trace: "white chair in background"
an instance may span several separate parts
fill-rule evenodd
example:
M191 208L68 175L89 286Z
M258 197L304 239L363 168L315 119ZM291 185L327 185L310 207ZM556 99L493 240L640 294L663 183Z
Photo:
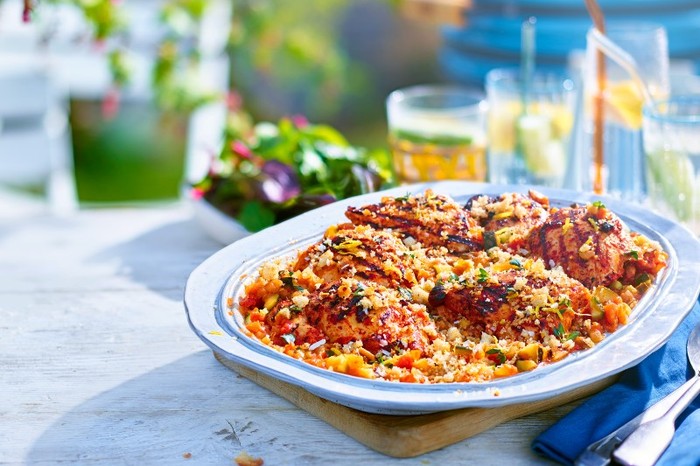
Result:
M33 187L45 192L50 210L56 214L67 214L77 209L77 198L73 170L71 140L67 122L66 103L53 88L49 74L39 66L6 62L0 58L0 183L13 187Z

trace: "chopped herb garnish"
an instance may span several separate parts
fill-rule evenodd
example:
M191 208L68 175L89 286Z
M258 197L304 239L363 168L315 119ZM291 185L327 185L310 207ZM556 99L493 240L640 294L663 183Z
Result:
M293 287L294 286L294 282L292 277L281 277L281 280L285 286L289 287Z
M410 193L406 193L404 196L396 197L395 200L399 202L404 202L408 201L411 195Z
M486 354L495 356L495 363L497 360L498 364L503 364L505 363L507 359L503 351L497 348L493 348L487 351L486 350Z
M289 344L294 344L295 342L295 337L294 335L290 333L291 334L286 334L282 335L282 339L283 339Z
M581 332L575 331L568 334L567 339L569 340L573 340L579 336Z
M634 250L632 250L628 252L625 254L631 257L636 260L640 259L639 258L639 256L638 251Z
M566 297L565 297L561 299L560 298L559 305L560 307L569 308L571 307L572 303L570 299Z
M278 275L280 279L283 283L285 287L293 288L297 291L303 291L304 289L302 286L295 284L292 272L288 271L288 275L284 275L285 271L280 271Z
M459 280L459 276L454 273L451 273L449 277L449 281L452 282L460 281Z
M634 282L634 286L638 286L643 283L649 281L651 281L651 277L646 273L641 273L635 278Z
M558 323L560 324L555 328L554 328L553 332L556 337L560 339L564 338L566 334L566 331L562 323Z
M357 286L356 290L353 292L353 296L357 297L358 296L364 296L365 289L363 285L360 282Z
M599 201L595 201L591 204L595 207L600 208L606 208L605 204L602 201L598 200Z
M411 290L408 289L403 287L399 287L398 290L402 297L407 300L412 300L412 294Z
M294 314L298 314L302 312L302 310L299 306L295 305L290 305L289 308L290 312Z
M480 283L484 283L485 282L489 279L489 275L487 271L485 269L481 268L479 268L478 273L478 277L477 281Z

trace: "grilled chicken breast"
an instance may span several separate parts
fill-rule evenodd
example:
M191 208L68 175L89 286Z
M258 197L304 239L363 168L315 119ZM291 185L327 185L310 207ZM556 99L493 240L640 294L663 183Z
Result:
M309 323L321 330L329 341L343 344L360 339L365 349L375 354L382 350L399 350L422 349L438 334L424 306L411 303L396 290L365 282L358 282L353 286L343 281L335 281L323 285L311 298L303 312Z
M346 212L346 216L354 225L369 225L378 229L387 228L413 238L426 247L446 247L450 252L459 253L482 249L482 229L468 211L452 200L428 190L425 195L417 196L409 195L398 198L384 198L381 203L356 208L350 206Z
M545 270L541 263L536 273L522 268L511 269L498 272L486 271L452 284L439 284L430 292L430 304L446 321L456 323L464 319L469 323L465 327L470 334L477 337L484 331L502 338L513 338L513 332L525 331L538 332L544 329L551 331L562 323L562 331L569 332L572 328L572 324L577 320L575 327L579 327L585 318L590 317L590 292L579 282L566 276L560 269L553 271Z
M294 270L302 270L309 266L313 272L327 282L337 281L341 278L354 276L388 286L412 286L417 282L412 266L411 250L402 241L397 234L387 230L377 230L367 225L355 226L349 223L329 228L321 242L305 250L299 257Z
M534 230L529 240L529 249L534 256L542 258L548 267L561 266L568 275L580 281L586 286L608 285L623 276L626 261L632 258L629 254L636 249L632 236L619 217L601 205L594 205L564 208L555 212L538 228Z

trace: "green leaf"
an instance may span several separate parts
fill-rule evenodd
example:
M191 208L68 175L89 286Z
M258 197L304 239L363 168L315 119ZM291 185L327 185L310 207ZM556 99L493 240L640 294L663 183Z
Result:
M399 292L405 300L410 301L413 299L411 290L408 289L403 287L399 287L398 290Z
M249 201L244 203L236 219L249 231L256 232L268 227L274 224L275 218L274 212L258 201Z
M503 351L497 348L493 348L487 351L486 350L486 354L493 355L497 355L498 363L499 364L503 364L505 363L507 359Z
M305 144L302 144L301 151L297 153L294 160L298 167L297 170L300 175L304 178L302 181L309 185L325 181L328 177L328 168L324 162L323 158L311 147Z
M326 125L310 125L300 130L303 136L311 140L322 141L338 146L345 147L350 145L343 135L333 127Z
M566 333L565 329L562 323L558 323L560 324L555 328L554 328L553 332L556 337L560 339L564 337Z

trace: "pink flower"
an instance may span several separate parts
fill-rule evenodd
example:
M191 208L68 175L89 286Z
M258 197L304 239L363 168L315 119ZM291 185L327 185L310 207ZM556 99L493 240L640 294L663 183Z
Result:
M253 157L253 153L248 146L246 146L241 140L236 140L231 143L231 151L235 154L245 159L249 160Z
M31 18L33 10L33 5L31 0L24 0L23 5L22 18L23 22L27 23L31 21Z
M237 112L242 108L242 104L243 100L241 96L238 92L234 90L230 90L226 97L226 104L229 111L233 112Z
M205 191L202 189L197 187L193 187L190 191L190 195L193 200L198 200L204 197Z
M291 120L294 125L298 128L303 128L308 126L309 122L307 118L303 115L299 114L295 114L290 117Z
M120 103L120 97L119 90L115 88L111 88L107 93L104 98L102 104L102 114L105 119L111 119L115 117L118 112Z

